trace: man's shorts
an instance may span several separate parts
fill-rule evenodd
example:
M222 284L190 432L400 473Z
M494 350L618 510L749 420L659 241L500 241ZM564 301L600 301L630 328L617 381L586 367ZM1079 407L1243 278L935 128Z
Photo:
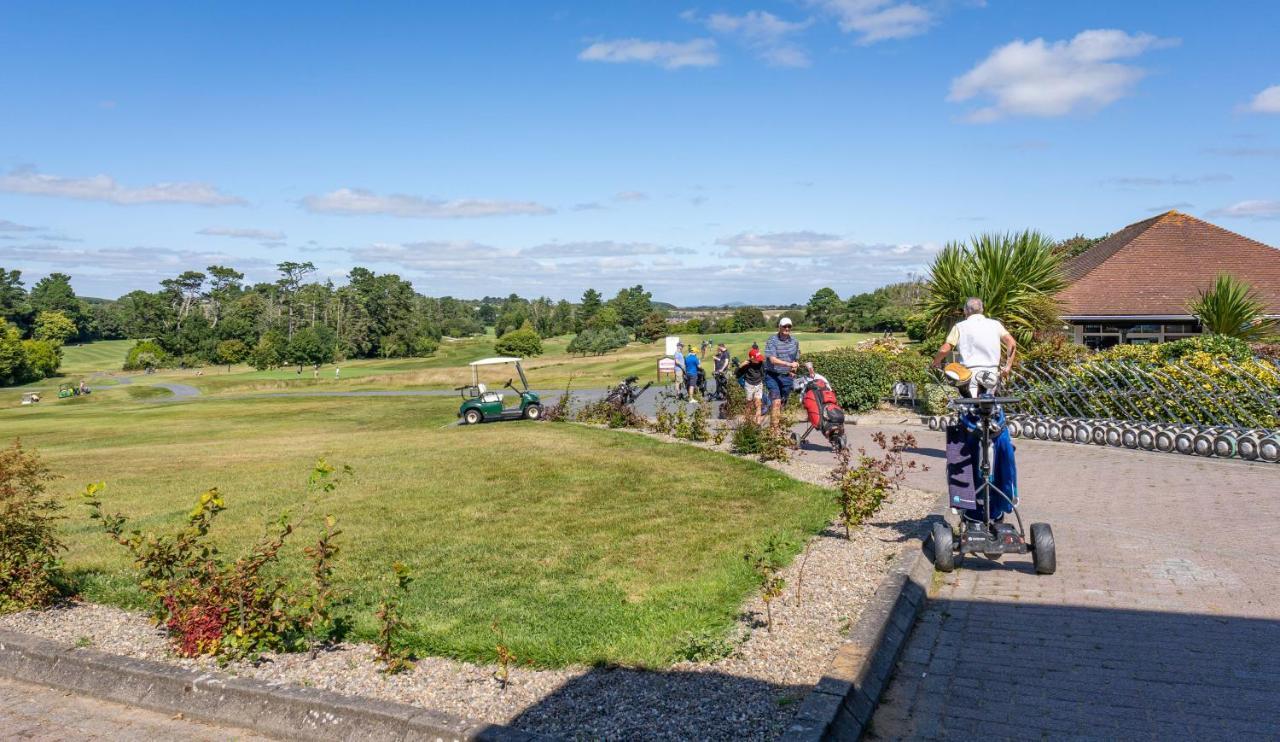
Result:
M765 377L765 384L770 392L771 402L781 402L784 406L793 390L793 379L790 375L778 374L766 372Z
M746 399L749 401L763 399L763 383L759 384L755 384L745 383Z

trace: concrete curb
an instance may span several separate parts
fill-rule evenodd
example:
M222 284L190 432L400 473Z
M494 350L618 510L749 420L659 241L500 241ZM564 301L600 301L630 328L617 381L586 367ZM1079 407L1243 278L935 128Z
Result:
M505 742L530 742L545 738L498 725L463 718L408 705L340 695L327 691L201 672L156 662L118 656L90 649L72 649L53 642L12 631L0 630L0 674L20 681L49 686L110 701L168 713L180 713L193 719L245 728L285 739L332 740L491 740Z
M913 625L926 599L934 568L921 542L911 541L900 551L849 635L828 666L822 678L800 705L795 719L781 738L787 742L817 742L821 740L859 740L870 721L882 692L886 687ZM944 512L946 500L941 498L933 514Z

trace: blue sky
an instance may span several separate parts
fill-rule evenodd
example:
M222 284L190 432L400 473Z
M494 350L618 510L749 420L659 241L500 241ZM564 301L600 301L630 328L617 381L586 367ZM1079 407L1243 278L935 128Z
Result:
M29 283L52 270L67 272L84 295L113 297L186 270L221 262L268 281L280 260L311 260L337 282L355 264L407 276L423 294L579 296L588 285L608 292L640 282L673 303L802 302L823 284L846 295L919 273L939 246L979 231L1036 228L1058 237L1109 232L1172 207L1272 244L1280 240L1280 54L1274 41L1280 10L1276 2L1051 2L1036 0L786 0L775 2L477 2L465 3L8 3L0 28L0 266L21 269Z

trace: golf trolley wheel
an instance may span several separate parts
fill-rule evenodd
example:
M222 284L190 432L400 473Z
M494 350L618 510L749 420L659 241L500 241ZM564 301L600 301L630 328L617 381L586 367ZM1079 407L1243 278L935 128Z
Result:
M1230 432L1223 432L1214 437L1213 443L1214 455L1221 458L1230 458L1236 455L1238 448L1238 442L1235 434Z
M1237 442L1237 453L1240 458L1246 460L1256 460L1259 455L1259 435L1255 430L1240 437Z
M1154 437L1154 446L1157 451L1166 452L1170 452L1174 450L1175 446L1175 438L1174 433L1166 428L1161 428L1156 431Z
M843 451L847 449L848 445L846 436L843 434L838 434L832 437L831 442L834 451Z
M940 418L937 416L931 416L928 421L928 426L930 430L936 431L941 428Z
M1188 455L1194 453L1194 443L1195 433L1191 430L1185 429L1178 432L1174 437L1174 444L1175 450L1179 453Z
M530 420L536 420L540 419L542 412L542 407L538 404L532 404L525 408L523 415L524 418Z
M1008 424L1008 430L1011 437L1016 438L1021 437L1022 433L1022 424L1020 420L1010 420Z
M483 415L479 410L473 409L469 409L464 413L463 418L464 423L470 425L479 424L483 419Z
M1053 441L1058 441L1062 440L1063 425L1058 421L1052 420L1047 424L1046 435L1047 439Z
M1273 463L1280 461L1280 436L1274 435L1269 435L1258 442L1258 458L1263 461Z
M1074 443L1076 440L1076 429L1074 425L1069 423L1063 423L1060 432L1060 440L1069 443Z
M1122 445L1122 438L1123 430L1119 425L1111 424L1106 427L1105 434L1105 440L1108 445L1115 447Z
M1107 445L1107 428L1103 425L1100 424L1093 427L1090 438L1090 440L1093 444L1100 445Z
M1155 446L1155 430L1149 426L1144 426L1138 430L1137 442L1140 449L1148 451L1154 450Z
M1056 571L1056 555L1053 535L1050 525L1046 523L1033 523L1030 527L1030 542L1035 570L1037 574L1050 575Z
M1077 423L1073 426L1074 434L1074 442L1082 444L1087 444L1091 442L1092 436L1092 427L1087 423Z
M955 548L955 537L950 525L945 522L938 522L933 525L931 532L931 537L933 553L933 563L938 571L948 573L954 570L956 561Z
M1042 440L1048 440L1049 424L1046 420L1039 420L1034 427L1035 433L1034 438Z
M1207 430L1196 435L1193 439L1193 451L1196 455L1207 457L1214 455L1214 434L1211 430Z
M1128 426L1121 431L1121 443L1125 448L1134 449L1138 448L1139 442L1139 431L1136 427Z

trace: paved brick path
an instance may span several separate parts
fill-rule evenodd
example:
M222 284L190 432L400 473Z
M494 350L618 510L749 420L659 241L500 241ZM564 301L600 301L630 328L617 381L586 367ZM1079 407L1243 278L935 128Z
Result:
M1280 737L1280 466L1021 440L1017 444L1024 517L1052 524L1057 544L1057 575L1036 576L1029 557L1005 557L1001 563L966 556L963 569L936 580L937 592L918 621L868 734L871 738L956 739L981 734L988 738L1269 739ZM915 485L940 491L941 467L912 479ZM925 431L917 436L936 457L942 436Z
M169 715L69 694L53 689L0 678L0 740L129 740L133 742L171 740L209 741L240 740L267 740L238 730L174 718Z

